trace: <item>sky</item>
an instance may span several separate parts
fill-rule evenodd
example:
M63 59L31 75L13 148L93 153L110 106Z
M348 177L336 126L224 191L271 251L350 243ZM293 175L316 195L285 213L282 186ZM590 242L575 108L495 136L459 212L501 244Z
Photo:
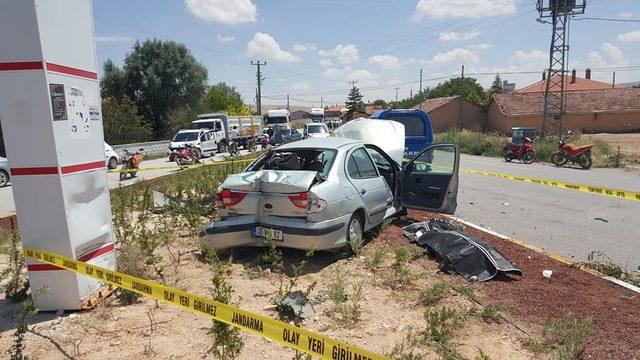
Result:
M251 65L251 60L267 61L262 69L264 78L262 90L264 104L283 104L288 93L292 105L313 106L344 103L351 81L356 81L367 101L378 99L394 100L397 92L400 99L418 91L420 68L423 72L424 87L432 86L460 73L464 64L466 75L475 77L487 88L498 74L521 88L541 79L543 69L548 66L551 25L538 23L534 0L161 0L94 0L94 16L99 64L110 58L120 66L136 40L155 38L177 41L186 45L198 61L207 67L211 85L223 81L237 88L247 103L255 103L256 67ZM578 76L584 76L584 68L591 67L596 80L611 82L615 70L617 83L640 81L640 22L628 21L640 19L640 0L587 0L586 13L571 21L569 67L578 69ZM627 21L600 21L585 19L592 17L616 19ZM513 72L532 72L527 74L513 74Z

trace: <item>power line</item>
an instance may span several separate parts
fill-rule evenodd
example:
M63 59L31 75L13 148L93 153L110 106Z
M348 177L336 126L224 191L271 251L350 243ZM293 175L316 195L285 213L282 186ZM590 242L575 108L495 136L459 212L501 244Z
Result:
M575 18L572 20L579 21L587 20L600 21L619 22L640 23L640 19L622 19L608 18L588 17L585 17L581 18Z

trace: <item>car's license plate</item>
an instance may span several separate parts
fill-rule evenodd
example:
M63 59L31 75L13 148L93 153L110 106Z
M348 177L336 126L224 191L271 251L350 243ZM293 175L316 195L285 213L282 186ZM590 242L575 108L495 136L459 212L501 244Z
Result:
M257 226L259 227L254 227L252 230L252 236L258 238L262 238L266 239L270 238L277 241L283 241L283 234L281 230L263 227Z

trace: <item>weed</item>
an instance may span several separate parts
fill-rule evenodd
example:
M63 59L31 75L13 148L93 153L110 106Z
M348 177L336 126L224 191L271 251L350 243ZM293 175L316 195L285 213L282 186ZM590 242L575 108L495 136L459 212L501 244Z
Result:
M424 357L419 353L417 352L417 348L422 340L411 331L407 335L400 343L396 343L391 351L387 356L394 360L420 360Z
M348 300L347 287L346 281L347 271L339 268L336 268L331 277L332 280L328 287L327 295L328 299L337 304L343 303Z
M347 294L348 301L336 304L336 311L339 315L338 322L342 326L350 328L354 327L360 320L363 311L361 303L364 297L363 294L363 282L361 281L352 285L351 293Z
M28 295L29 284L23 271L25 266L25 262L19 244L19 235L15 232L0 232L0 250L9 256L9 262L7 268L0 272L0 282L7 278L9 279L6 284L1 287L7 299L13 302L24 302Z
M31 297L26 297L22 302L21 310L16 319L16 330L14 334L14 343L7 352L10 356L10 360L28 360L30 357L24 354L25 346L24 342L26 332L29 331L28 326L28 320L37 314L37 309L35 305L35 301L38 296L45 294L47 290L45 287L31 294Z
M600 251L592 251L587 258L588 262L577 263L573 266L579 267L583 267L595 270L607 276L622 280L630 283L636 286L640 286L640 277L628 272L628 271L612 261L606 254Z
M429 306L434 305L444 298L450 291L448 284L444 282L440 282L433 285L422 289L418 297L418 303Z
M216 320L213 320L212 327L208 333L213 336L213 344L209 350L216 358L225 360L228 359L234 359L241 353L244 344L240 336L240 329ZM228 267L228 263L222 262L215 251L209 251L208 255L208 259L213 271L213 275L211 280L213 287L212 296L213 300L230 305L233 291L232 287L225 276Z
M477 354L474 360L491 360L491 358L486 354L481 350L483 349L478 349L478 356Z
M427 322L428 326L425 333L425 341L437 344L447 344L455 337L455 332L461 323L463 318L454 308L444 307L439 310L428 310L424 312L424 317Z
M395 261L392 265L391 270L391 276L384 281L388 286L395 287L401 287L409 284L413 282L415 278L415 276L408 267L408 263L413 257L414 252L413 252L406 248L394 248L395 257Z
M353 254L357 256L360 255L364 246L364 238L361 236L357 236L348 241L349 247Z
M386 218L388 219L384 219L380 226L381 231L383 231L389 228L392 224L394 220L394 218Z
M472 300L473 300L474 296L475 289L473 287L466 285L461 285L457 287L456 288L456 289L459 293L468 298Z
M467 314L471 316L476 316L488 323L499 323L502 318L501 313L507 310L508 308L501 304L489 304L480 309L481 310L475 309L472 310Z
M572 360L578 358L582 344L588 335L591 327L592 322L590 318L579 319L570 313L559 319L555 319L549 322L545 327L543 331L543 337L547 343L553 344L552 347L557 349L559 360Z
M371 270L375 270L380 266L381 266L384 260L384 256L386 255L386 249L382 248L377 248L368 254L368 255L365 259L365 266Z

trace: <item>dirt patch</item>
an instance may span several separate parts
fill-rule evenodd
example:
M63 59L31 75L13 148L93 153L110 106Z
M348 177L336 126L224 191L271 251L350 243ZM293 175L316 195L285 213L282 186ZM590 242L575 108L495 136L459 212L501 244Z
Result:
M640 133L611 134L607 133L600 133L602 134L582 135L586 138L592 137L592 138L603 141L611 146L614 152L617 152L618 146L625 158L623 159L636 164L640 164Z
M582 317L593 317L593 326L584 348L584 358L640 358L640 340L637 335L640 324L640 300L634 293L520 246L471 229L466 230L489 242L524 270L525 276L518 280L502 279L479 284L468 283L460 277L439 272L437 261L421 256L405 264L410 280L403 284L393 271L397 259L396 248L411 248L400 227L412 222L429 220L433 214L411 211L406 219L396 220L378 234L373 234L362 255L349 257L342 253L317 253L311 259L295 288L305 289L315 282L315 288L310 294L316 310L316 316L301 323L304 328L346 341L375 352L388 354L410 334L423 336L428 326L423 313L448 307L462 314L488 304L500 303L509 306L503 320L496 323L483 321L480 317L467 317L456 332L452 347L465 358L475 359L481 352L492 359L526 359L551 358L551 354L535 355L527 345L532 338L538 337L543 324L570 312ZM111 296L95 309L58 316L50 313L40 314L31 320L33 332L26 335L26 354L40 359L76 358L80 359L171 358L212 358L207 352L212 342L209 332L211 321L168 305L145 299L135 305L123 306ZM280 275L267 270L262 258L266 250L250 248L233 252L227 276L234 289L233 302L248 310L275 317L271 300L279 288ZM211 294L211 268L202 259L193 240L186 238L172 245L184 252L178 263L166 267L166 280L181 289L206 296ZM344 279L347 289L358 283L363 285L362 316L353 326L340 325L335 305L328 297L328 292L339 272L346 274ZM243 331L241 335L245 345L239 359L271 358L293 358L295 352L282 346ZM13 342L14 319L20 307L0 299L0 353L5 354ZM444 281L451 289L444 298L428 305L418 302L421 290ZM421 343L413 349L425 359L437 359L436 347ZM284 264L296 264L306 257L303 252L284 250ZM475 301L453 289L463 284L475 290ZM371 258L377 249L386 249L380 263L372 267ZM542 269L553 269L552 279L543 279ZM0 256L0 270L6 265Z
M524 276L518 279L505 277L497 281L491 281L478 284L480 299L486 301L500 301L509 307L511 314L521 321L531 325L541 325L570 313L580 317L590 317L593 321L591 332L585 343L583 356L587 358L602 359L629 359L640 358L640 337L637 332L640 327L640 295L617 285L576 268L567 265L519 245L466 226L465 231L490 243L508 259L518 265L524 272ZM409 217L421 221L435 215L417 212L410 212ZM542 277L542 270L553 270L552 278Z

